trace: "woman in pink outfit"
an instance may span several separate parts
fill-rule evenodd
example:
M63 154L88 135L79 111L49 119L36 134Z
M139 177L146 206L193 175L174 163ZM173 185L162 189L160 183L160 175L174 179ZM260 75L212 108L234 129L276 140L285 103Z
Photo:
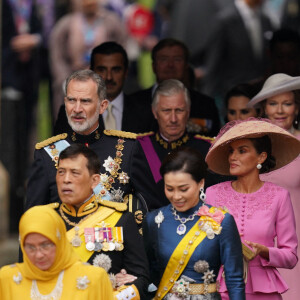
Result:
M286 189L269 182L265 182L260 179L259 174L283 167L297 157L300 152L300 143L295 137L279 127L266 120L260 120L252 118L245 121L234 121L230 122L222 128L214 143L207 154L206 161L210 169L219 174L236 176L237 180L220 183L207 189L207 203L216 206L225 206L234 217L244 246L243 251L245 262L246 300L274 299L282 299L281 295L289 288L276 268L293 268L297 262L297 237L295 229L295 221L289 193ZM229 299L224 279L220 272L219 276L222 299Z
M300 89L300 77L292 77L285 74L276 74L269 77L266 81L261 91L253 98L249 104L250 107L256 107L260 106L261 110L268 119L273 123L287 130L300 141L300 132L298 129L298 119L300 104L299 92L294 90ZM290 194L296 220L296 230L299 241L300 239L300 203L299 199L300 191L300 156L288 165L280 169L265 174L261 174L260 178L264 181L269 181L287 189ZM289 287L288 291L282 295L284 300L294 300L300 298L300 286L299 282L300 274L300 264L299 262L293 270L281 269L279 270L284 279ZM300 247L298 247L298 258L300 255Z

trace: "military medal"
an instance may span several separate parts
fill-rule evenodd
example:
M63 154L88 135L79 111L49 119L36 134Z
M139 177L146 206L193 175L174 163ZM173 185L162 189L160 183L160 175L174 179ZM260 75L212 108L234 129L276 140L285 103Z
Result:
M106 238L102 244L103 246L102 250L106 252L109 251L109 244L110 243L106 242Z
M71 241L72 246L75 247L80 247L82 242L80 238L78 233L79 229L79 227L77 226L74 227L75 234Z
M115 227L114 226L113 231L115 238L115 243L114 241L115 246L115 250L118 251L122 251L124 249L123 240L123 227Z
M100 237L99 234L100 228L96 227L95 230L95 247L94 251L98 251L97 252L101 251L101 250L103 247L100 241Z
M95 240L94 228L85 228L84 231L86 245L86 249L89 251L94 251L95 247L94 238Z

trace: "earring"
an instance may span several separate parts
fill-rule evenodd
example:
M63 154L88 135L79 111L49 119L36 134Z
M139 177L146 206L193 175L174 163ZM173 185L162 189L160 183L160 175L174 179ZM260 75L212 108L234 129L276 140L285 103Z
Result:
M259 170L263 167L262 166L259 162L256 167L257 167L258 171Z
M204 188L200 188L200 197L199 195L200 200L202 200L204 202L206 198L206 195L204 191Z

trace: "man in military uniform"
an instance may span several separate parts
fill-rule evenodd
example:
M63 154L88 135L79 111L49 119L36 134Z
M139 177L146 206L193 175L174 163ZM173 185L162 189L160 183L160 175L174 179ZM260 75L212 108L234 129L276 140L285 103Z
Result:
M148 179L152 186L150 192L156 201L152 201L148 207L151 210L169 204L169 202L165 196L164 191L164 183L159 171L162 160L172 151L183 146L191 147L197 149L205 157L211 144L212 138L207 137L185 131L186 129L190 113L191 104L188 90L183 83L175 79L168 79L159 84L155 92L152 103L152 109L154 116L158 123L160 129L156 132L152 132L140 135L137 138L140 143L143 153L146 157L153 176ZM210 173L206 179L207 186L224 180L215 174Z
M27 189L27 197L25 205L25 210L35 205L41 205L59 201L55 179L57 162L59 153L71 144L76 143L81 143L94 150L97 154L102 164L100 171L100 184L95 188L95 192L101 195L103 199L112 200L121 199L126 195L140 191L141 198L149 198L143 194L141 187L148 184L138 179L142 178L141 173L146 171L137 170L137 168L145 169L142 163L138 163L135 158L135 154L138 150L136 138L136 134L113 130L102 130L99 126L99 114L102 114L108 105L108 100L106 100L106 91L105 84L101 77L91 70L81 70L73 73L67 78L65 88L66 95L64 101L65 101L66 113L70 127L67 132L50 138L36 145L36 149L34 155L34 162L29 177ZM133 209L129 196L129 205L130 210L134 210L142 209L140 202L136 204Z
M117 299L147 299L148 276L148 267L147 258L144 250L142 238L138 231L137 225L132 214L127 211L127 204L116 200L110 201L105 200L94 194L93 189L97 186L100 179L100 162L95 152L81 144L74 144L61 152L58 162L56 178L58 193L62 203L57 203L49 204L58 212L65 222L67 229L67 235L76 253L80 256L81 260L103 268L109 273L114 286Z

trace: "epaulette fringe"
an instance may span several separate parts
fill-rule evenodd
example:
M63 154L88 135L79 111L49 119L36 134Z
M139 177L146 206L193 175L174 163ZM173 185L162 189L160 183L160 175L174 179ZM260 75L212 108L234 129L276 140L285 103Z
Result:
M154 134L154 132L152 131L144 133L139 133L137 134L137 138L143 137L146 136L150 136Z
M108 135L109 136L115 136L119 137L132 139L136 139L137 135L138 134L130 132L115 130L109 129L111 130L106 129L108 130L104 130L104 134Z
M198 134L197 133L194 137L198 139L201 139L206 141L210 143L214 143L212 142L216 139L214 137L210 137Z
M38 150L43 148L47 146L60 140L62 140L66 138L67 137L67 133L62 133L64 134L60 134L49 138L43 141L36 144L35 149L37 149Z

